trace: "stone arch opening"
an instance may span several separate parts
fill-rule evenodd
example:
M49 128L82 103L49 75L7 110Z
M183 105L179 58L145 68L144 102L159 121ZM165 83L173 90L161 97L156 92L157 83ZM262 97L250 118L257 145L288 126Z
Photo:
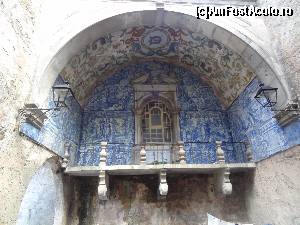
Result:
M212 89L222 104L223 110L232 108L235 102L239 102L240 95L244 91L252 95L258 85L255 78L268 85L278 87L279 91L277 108L283 108L291 98L276 62L263 51L253 37L247 36L243 29L238 25L234 28L233 21L226 23L218 21L210 22L203 20L198 20L190 15L179 12L173 12L165 10L152 10L148 11L127 12L119 15L115 15L92 25L76 35L56 53L52 60L44 71L42 79L36 79L39 83L32 93L32 101L43 104L57 75L69 82L75 93L77 102L75 120L82 121L83 111L89 108L88 103L98 85L106 82L112 75L124 70L128 67L152 61L177 65L189 70L195 75L206 81ZM75 136L64 134L65 139L71 139L75 149L80 149L81 122L73 127ZM237 116L246 123L244 128L252 124L244 121L254 121L254 112L262 112L255 104L247 114L251 118L244 118L241 113ZM113 128L106 118L104 122L99 119L102 128L97 132L102 134L105 129L110 131L103 139L108 140ZM239 138L239 141L251 141L253 135L248 133ZM239 108L231 112L241 111L241 104L246 99L252 102L252 98L245 98L233 108ZM285 148L284 137L280 144L280 148ZM62 149L65 144L63 139L58 148ZM94 143L89 142L88 137L86 143L93 148ZM251 91L247 92L247 86L251 86ZM111 97L112 91L105 94ZM176 140L180 139L177 131ZM244 133L249 131L244 129ZM241 161L245 159L241 156Z
M189 29L202 34L226 46L242 58L253 71L255 75L263 82L271 86L279 87L278 108L284 107L291 99L290 94L280 71L280 68L272 56L268 55L260 45L259 42L255 42L251 36L247 36L246 32L243 33L244 29L236 25L236 29L233 25L233 22L224 20L224 22L216 21L210 22L203 20L198 20L190 15L184 14L180 11L176 12L154 10L150 11L128 12L118 15L114 15L92 25L76 35L67 43L53 56L51 61L43 72L42 78L37 80L39 84L33 92L31 99L36 102L43 103L47 95L47 91L50 88L56 77L61 71L68 61L87 44L106 34L127 28L139 26L170 26ZM152 18L160 18L155 20Z

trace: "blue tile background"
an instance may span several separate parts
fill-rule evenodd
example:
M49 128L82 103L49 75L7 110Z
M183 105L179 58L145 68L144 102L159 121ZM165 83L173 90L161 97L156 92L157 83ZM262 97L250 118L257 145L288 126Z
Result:
M132 159L131 150L134 140L134 115L132 112L134 105L134 92L131 81L145 74L150 75L150 80L162 76L175 76L178 81L177 99L181 109L180 116L180 133L181 137L184 142L205 142L196 144L186 143L185 147L187 154L187 163L209 163L215 161L215 144L206 142L215 142L216 140L231 141L231 137L227 115L222 109L211 88L192 73L184 68L166 63L152 62L145 62L140 64L130 65L111 76L95 89L93 95L84 109L83 122L83 127L81 139L81 145L77 156L79 165L98 165L99 161L99 148L93 148L93 146L99 145L100 141L106 140L110 143L108 149L108 164L130 164ZM226 150L226 159L231 162L235 161L235 158L232 145L227 143Z
M261 160L280 151L285 150L300 143L300 120L295 121L287 126L281 127L273 117L274 113L268 109L262 108L253 98L259 86L259 81L255 78L235 101L228 110L224 111L221 107L211 88L197 76L188 70L172 64L155 62L146 62L130 65L115 73L96 87L92 96L83 109L73 97L66 99L70 110L64 109L49 117L40 131L28 123L22 124L20 128L21 133L63 156L65 142L71 142L75 147L76 163L80 165L99 165L100 141L108 141L108 164L130 164L132 160L132 147L134 143L134 115L132 111L134 104L134 93L131 81L145 74L150 75L150 80L160 76L175 76L178 81L177 92L177 100L181 109L179 117L181 139L185 142L185 148L188 163L212 163L216 161L215 146L215 141L220 140L224 142L222 146L225 152L225 158L227 162L245 162L245 148L244 144L230 142L239 142L250 141L253 151L253 156L255 161ZM52 93L50 93L48 106L53 108ZM61 83L62 79L58 77L56 83Z
M82 111L81 107L78 103L72 96L67 98L66 102L69 108L63 108L59 111L53 112L48 113L48 119L44 121L44 126L40 130L33 126L29 123L25 123L21 124L20 128L20 132L26 136L32 139L38 143L53 151L62 156L64 155L64 145L66 142L72 144L74 151L78 148L79 144L81 128L82 115ZM50 94L49 92L48 103L47 108L53 108L54 104L52 100L52 89ZM58 76L57 81L56 79L55 84L59 84L63 83L62 77Z
M249 140L252 146L254 160L258 161L276 153L287 149L300 143L300 119L299 119L284 127L279 126L277 121L274 117L274 112L267 108L263 108L254 98L255 95L259 87L260 82L255 78L248 86L241 95L237 98L228 111L228 117L232 133L233 141L244 141ZM244 153L236 148L236 158L238 159L244 157Z

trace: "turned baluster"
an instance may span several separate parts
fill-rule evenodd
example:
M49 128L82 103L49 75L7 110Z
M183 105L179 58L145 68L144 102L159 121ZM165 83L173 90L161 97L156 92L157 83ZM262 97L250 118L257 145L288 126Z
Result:
M100 161L99 165L101 166L105 166L106 165L107 155L107 151L106 153L108 143L104 141L103 140L100 144L101 146L100 157Z
M182 164L186 164L186 159L184 147L184 142L180 141L178 141L178 146L179 150L178 155L179 153L179 163Z
M251 162L253 158L252 154L252 150L251 145L249 142L246 142L246 157L248 162Z
M146 163L146 153L145 146L143 145L141 145L140 150L140 163L141 165L145 165Z
M216 141L216 146L217 162L220 163L225 163L224 151L223 150L221 146L222 145L222 141Z
M68 167L70 155L69 153L70 145L71 144L67 143L64 145L64 156L62 160L61 166L64 170L65 169Z

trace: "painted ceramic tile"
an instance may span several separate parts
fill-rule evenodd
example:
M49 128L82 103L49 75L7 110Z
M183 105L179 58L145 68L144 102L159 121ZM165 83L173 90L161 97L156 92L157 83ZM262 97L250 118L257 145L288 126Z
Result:
M69 108L63 108L59 111L51 112L47 114L49 118L45 121L41 131L30 124L26 123L22 124L20 128L21 133L22 133L35 141L62 156L64 155L64 146L66 142L72 144L72 148L74 152L78 148L79 144L80 135L81 129L82 111L80 106L76 100L72 97L70 97L65 101ZM47 108L53 108L54 104L52 100L52 93L53 92L49 93L48 104ZM54 84L59 84L63 82L62 78L59 75Z
M79 53L73 57L61 73L66 80L70 82L75 94L81 105L85 105L92 94L95 87L100 82L129 64L146 61L156 60L163 61L184 67L192 71L209 82L218 97L225 108L229 106L245 87L253 78L254 74L241 57L227 48L222 44L212 40L200 33L195 33L184 29L165 26L157 27L145 26L129 28L118 32L108 34L91 43Z
M263 107L253 98L259 87L259 81L255 78L251 83L232 105L228 111L228 115L233 139L233 141L249 141L252 146L253 156L256 161L269 157L277 152L285 150L292 146L300 143L299 133L300 135L300 120L296 121L285 127L279 126L277 120L273 117L275 113ZM240 150L236 149L236 155L237 159L243 158L245 154Z
M134 115L132 111L134 104L134 93L131 82L141 76L148 74L150 83L161 77L171 77L177 79L177 100L181 109L179 118L181 139L185 142L186 157L188 163L212 163L216 162L215 145L215 140L223 141L222 147L225 153L226 162L245 162L245 145L239 142L249 141L252 146L254 160L261 160L300 143L300 120L296 121L285 127L281 127L273 117L273 112L260 106L253 98L259 86L259 81L254 79L240 95L227 111L223 110L212 89L203 81L189 70L183 67L161 62L145 62L127 66L110 76L96 87L83 110L73 97L66 100L69 108L65 108L55 114L51 114L40 131L28 123L22 124L20 130L23 134L59 154L64 155L64 143L69 142L73 145L72 155L76 153L76 164L81 165L99 165L100 141L109 141L107 161L109 165L120 164L132 164L132 148L134 141ZM51 93L49 93L49 108L54 107L51 98ZM63 82L59 76L56 83Z
M149 75L149 81L150 83L161 78L170 76L178 80L177 89L177 97L178 103L181 108L180 117L180 127L182 140L186 142L187 160L190 163L210 163L215 162L215 141L220 140L228 142L224 150L227 162L234 162L235 158L233 148L231 144L231 135L229 131L229 125L226 113L221 107L211 88L192 73L183 67L175 66L171 64L154 62L146 62L128 66L111 76L96 87L84 110L82 129L81 144L78 155L78 163L81 165L98 165L99 161L99 149L92 146L99 146L101 141L108 140L108 164L130 164L132 161L132 147L134 143L134 115L132 112L134 105L134 90L130 82L145 74ZM210 142L208 143L196 143L198 142Z

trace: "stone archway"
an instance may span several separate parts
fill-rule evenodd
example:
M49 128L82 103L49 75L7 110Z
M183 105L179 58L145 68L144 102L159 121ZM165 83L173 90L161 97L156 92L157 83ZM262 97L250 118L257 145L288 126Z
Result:
M291 98L291 94L282 75L281 70L273 56L263 49L262 45L257 38L250 35L243 27L238 24L234 20L214 21L214 23L203 20L198 20L194 17L190 15L184 14L178 8L178 12L174 12L161 10L148 11L128 12L118 15L106 15L105 20L102 20L86 28L76 35L61 47L59 51L53 54L50 62L45 69L40 71L41 75L37 77L36 81L39 85L33 90L31 98L33 102L44 103L49 90L57 76L71 59L76 54L85 46L103 35L116 31L137 26L175 26L180 28L189 29L204 35L224 45L242 58L253 71L258 78L266 84L280 88L277 107L282 108L290 102Z

